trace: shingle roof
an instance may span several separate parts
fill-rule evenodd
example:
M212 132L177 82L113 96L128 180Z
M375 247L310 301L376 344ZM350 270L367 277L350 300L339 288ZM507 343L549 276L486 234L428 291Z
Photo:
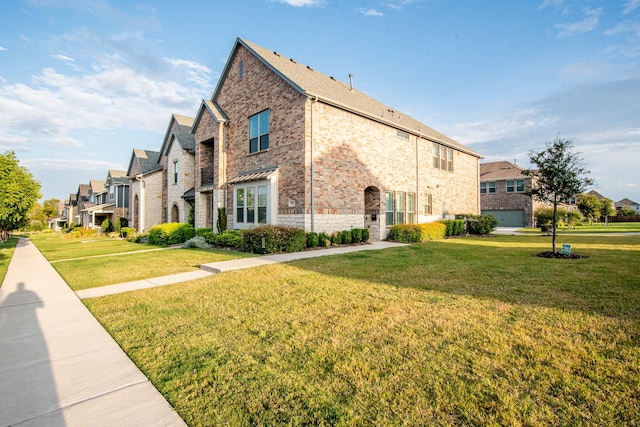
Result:
M93 193L100 193L105 191L105 182L101 180L90 180L90 184L89 185Z
M345 83L321 73L292 59L285 57L278 53L264 48L240 38L238 38L232 52L232 57L240 45L249 50L269 68L302 94L345 110L361 115L433 141L443 144L478 157L482 156L454 140L405 114L394 109L376 100ZM228 72L231 60L229 60L219 81L222 82ZM220 82L210 100L215 103L217 95L221 87Z
M627 206L634 205L638 205L638 203L631 200L627 198L624 198L615 203L617 205L622 205Z
M147 173L161 168L161 165L159 164L160 152L147 150L135 150L136 154L140 167L142 173Z
M522 173L522 168L507 161L500 161L496 162L480 163L480 181L490 181L512 179L523 179L528 177Z

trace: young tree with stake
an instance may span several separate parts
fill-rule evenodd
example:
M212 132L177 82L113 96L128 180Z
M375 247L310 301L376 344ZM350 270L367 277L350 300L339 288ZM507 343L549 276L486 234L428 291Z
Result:
M529 151L530 162L538 168L523 171L524 175L532 177L534 184L529 194L539 201L551 204L553 208L552 229L552 251L556 255L556 230L558 211L558 205L572 197L583 192L587 186L593 185L593 180L587 176L591 172L584 168L582 158L572 151L572 141L557 137L554 141L546 143L546 149L539 152Z

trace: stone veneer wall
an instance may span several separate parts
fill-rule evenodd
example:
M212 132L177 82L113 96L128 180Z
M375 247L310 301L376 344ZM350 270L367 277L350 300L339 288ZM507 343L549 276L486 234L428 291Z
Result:
M162 215L163 211L162 198L162 179L163 175L161 170L149 174L144 176L145 188L144 201L141 198L141 189L142 183L135 179L130 180L130 195L129 218L129 226L134 228L134 224L140 225L133 216L136 215L135 208L135 197L139 197L139 208L144 203L144 229L138 229L139 232L147 232L151 227L162 223Z
M174 204L178 207L179 214L178 222L186 222L190 209L190 205L182 197L186 191L194 187L194 156L182 148L177 140L173 140L167 156L167 171L166 175L167 179L167 208L168 222L171 222L171 216ZM178 162L178 182L174 184L174 175L173 166L176 159Z

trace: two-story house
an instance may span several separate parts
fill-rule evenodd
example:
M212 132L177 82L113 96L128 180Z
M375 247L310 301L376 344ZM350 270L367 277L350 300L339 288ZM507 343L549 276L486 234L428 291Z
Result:
M162 218L164 222L186 222L194 202L194 185L195 173L194 169L195 149L195 137L190 133L194 118L177 114L173 114L166 132L160 152L160 163L163 168L163 180L162 195L164 210Z
M91 228L99 228L107 218L113 223L120 218L128 219L129 195L129 181L125 171L109 170L105 181L95 180L90 180L88 195L88 201L80 211L81 213L83 226Z
M129 226L134 228L140 232L146 232L153 226L162 223L162 217L163 207L162 203L163 173L163 169L160 163L160 152L138 149L134 149L128 167L127 174L129 181L130 195Z
M426 222L458 213L478 214L480 210L479 154L407 115L373 99L353 86L323 74L280 53L266 49L242 39L237 39L211 99L203 101L190 130L195 137L195 198L197 227L214 227L217 207L226 207L229 228L247 228L262 224L276 224L300 227L307 231L330 232L357 227L369 227L372 240L385 238L392 224Z

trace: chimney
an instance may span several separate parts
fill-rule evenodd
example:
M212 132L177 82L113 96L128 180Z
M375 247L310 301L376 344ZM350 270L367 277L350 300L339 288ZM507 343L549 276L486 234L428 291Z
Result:
M349 73L349 86L350 90L353 90L353 74Z

